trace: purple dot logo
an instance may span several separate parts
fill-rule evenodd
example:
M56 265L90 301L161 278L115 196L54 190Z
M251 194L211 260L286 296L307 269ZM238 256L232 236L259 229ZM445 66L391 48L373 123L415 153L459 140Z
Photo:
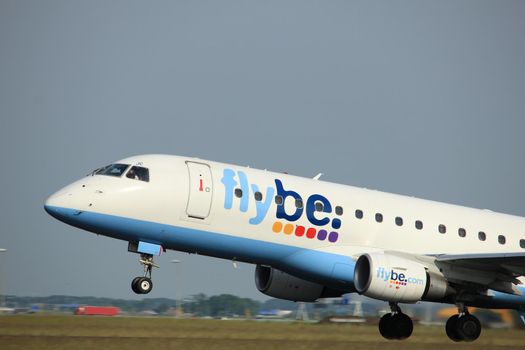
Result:
M336 232L331 232L328 237L329 242L334 243L338 240L338 233Z

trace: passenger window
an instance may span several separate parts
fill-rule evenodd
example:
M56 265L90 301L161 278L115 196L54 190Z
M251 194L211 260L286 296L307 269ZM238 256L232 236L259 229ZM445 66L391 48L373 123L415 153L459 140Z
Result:
M395 220L396 225L398 226L402 226L403 224L403 219L400 217L396 217Z
M283 203L283 197L279 195L275 196L275 203L278 205L282 205Z
M442 234L445 234L446 232L446 226L442 224L441 223L438 227L438 231Z
M97 176L98 175L102 175L118 177L122 176L122 175L126 170L129 166L128 164L112 164L110 165L102 168L96 171Z
M299 198L295 200L295 206L300 209L303 208L303 203L302 199Z
M339 216L343 215L343 208L341 206L337 206L336 205L335 210L336 215L340 215Z
M480 231L478 234L478 237L480 241L485 241L486 239L486 234L484 232Z
M504 235L499 235L498 238L499 245L500 244L504 245L506 243L506 239Z
M458 235L461 237L465 237L466 235L466 230L463 228L459 228L458 231Z
M240 198L243 196L243 192L242 189L238 188L236 188L234 192L235 192L235 196L239 198Z
M256 201L262 201L262 193L260 192L255 192L254 195Z
M418 220L417 221L416 219L415 224L416 229L420 230L423 228L423 224L422 221Z
M520 247L524 249L525 249L525 239L520 239L520 240L519 244L520 242Z
M376 212L375 217L376 222L381 223L383 220L383 215L381 213L377 213Z
M355 212L355 217L359 219L362 219L364 215L362 210L357 209Z
M316 202L315 205L315 210L319 212L322 212L324 209L324 207L322 203L320 202Z
M138 166L134 166L127 172L126 176L127 178L134 179L142 181L149 182L149 170L146 168Z

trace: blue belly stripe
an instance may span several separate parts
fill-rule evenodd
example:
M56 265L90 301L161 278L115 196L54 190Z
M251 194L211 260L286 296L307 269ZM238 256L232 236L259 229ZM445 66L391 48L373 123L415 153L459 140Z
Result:
M70 225L95 233L127 241L142 241L160 245L167 249L175 250L221 258L271 266L301 278L320 283L325 286L350 292L354 291L353 280L354 261L346 256L318 251L299 247L268 242L220 233L162 224L123 217L91 212L59 207L46 206L45 210L54 217Z

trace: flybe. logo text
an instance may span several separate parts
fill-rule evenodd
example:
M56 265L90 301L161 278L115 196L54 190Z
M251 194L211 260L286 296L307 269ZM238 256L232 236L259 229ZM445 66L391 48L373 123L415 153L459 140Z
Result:
M402 286L406 286L408 284L412 284L423 285L424 281L421 279L406 276L406 274L401 272L397 272L393 269L387 270L383 267L378 267L376 277L384 281L389 283L391 287L394 286L398 289Z
M327 198L319 194L311 194L304 203L301 195L294 190L286 189L280 179L274 179L275 186L268 186L262 189L258 184L250 183L245 172L226 168L221 179L225 189L224 209L232 209L237 201L240 212L247 212L251 204L255 204L255 215L249 218L249 224L258 225L266 218L271 207L272 201L276 200L277 206L274 214L276 220L272 228L273 232L278 233L282 232L289 235L295 232L295 236L299 237L304 236L311 239L316 237L320 240L337 241L338 233L334 231L340 228L342 223L339 217L332 217L334 209ZM305 216L312 227L291 224ZM293 207L284 205L287 201L296 203ZM336 211L336 215L342 215ZM323 228L317 231L317 227Z

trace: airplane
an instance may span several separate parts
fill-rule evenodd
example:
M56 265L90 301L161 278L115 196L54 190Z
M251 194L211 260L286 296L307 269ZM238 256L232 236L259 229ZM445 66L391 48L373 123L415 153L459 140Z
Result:
M521 217L321 181L319 176L308 178L188 157L168 155L139 155L120 160L98 169L51 195L45 202L45 210L56 219L77 228L128 242L128 251L139 254L144 273L130 283L136 294L148 294L153 288L151 276L155 257L168 250L172 250L255 264L255 285L259 291L271 297L302 302L314 302L318 299L356 293L387 302L391 311L379 320L379 333L387 339L407 339L413 332L413 323L398 304L425 301L457 305L458 313L449 318L445 326L448 337L454 341L474 341L481 333L480 321L468 311L468 307L517 309L525 323L525 288L520 287L525 273L525 218Z

